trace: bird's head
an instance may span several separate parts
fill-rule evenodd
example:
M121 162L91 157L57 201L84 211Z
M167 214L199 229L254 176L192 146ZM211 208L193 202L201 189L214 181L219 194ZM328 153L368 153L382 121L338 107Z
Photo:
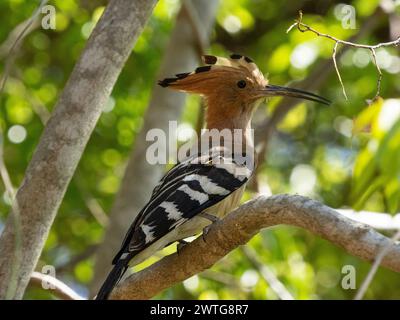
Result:
M325 104L329 104L328 100L315 94L302 90L269 84L255 63L248 57L236 54L233 54L228 58L219 57L208 55L203 56L203 60L206 65L199 67L192 72L188 73L181 73L172 78L167 78L158 82L160 86L190 93L199 94L205 97L208 107L208 118L230 118L240 117L247 120L251 117L252 112L257 103L263 99L276 96L285 96L309 100Z
M175 78L167 78L158 82L162 87L169 87L173 89L202 95L207 98L214 96L223 97L228 101L233 100L245 103L251 103L260 99L276 96L286 96L314 101L324 104L330 103L327 99L309 92L297 89L269 84L255 63L248 57L236 54L232 54L229 58L225 58L208 55L202 57L206 66L198 67L194 72L177 74Z

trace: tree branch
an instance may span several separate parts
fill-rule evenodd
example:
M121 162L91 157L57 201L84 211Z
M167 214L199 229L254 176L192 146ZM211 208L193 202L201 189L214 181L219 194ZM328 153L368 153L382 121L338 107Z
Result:
M267 283L273 292L282 300L294 300L294 298L284 285L276 276L272 270L266 265L262 263L258 257L255 251L248 246L243 246L241 250L246 257L256 269Z
M341 215L332 209L314 200L299 195L278 195L270 197L261 196L244 204L226 217L212 226L204 239L200 237L180 250L179 257L176 253L166 257L147 268L130 276L118 285L111 295L111 299L149 299L169 287L209 268L235 248L246 243L263 228L281 224L285 224L301 227L325 239L342 248L352 255L368 261L374 260L380 249L389 245L392 241L368 226L351 220ZM385 268L400 272L400 243L390 246L381 263Z
M374 45L359 44L349 41L342 40L328 34L322 33L302 22L303 15L301 11L299 11L299 19L286 30L289 32L295 27L301 32L311 32L317 35L317 36L326 38L331 40L335 42L333 50L332 57L337 75L341 85L343 93L347 101L347 96L343 82L337 65L336 56L338 45L341 44L357 48L367 49L371 52L374 63L378 73L377 87L377 91L373 100L375 100L380 94L382 75L382 73L377 61L376 53L376 49L383 47L392 46L398 46L400 43L400 37L393 41L381 43Z
M17 49L20 42L23 39L31 32L35 29L34 23L38 16L41 12L41 10L46 4L49 0L42 0L38 7L29 19L23 22L15 29L10 33L10 41L14 40L12 44L6 57L4 71L0 86L0 96L3 91L8 78L9 73L16 55L15 54L15 50ZM13 39L12 35L18 32L17 36Z
M261 167L261 164L265 162L267 148L276 126L284 117L297 103L295 99L283 98L276 107L271 117L266 118L255 130L256 134L255 141L256 141L258 156L258 163L260 164L256 169L258 174ZM332 66L333 62L332 59L326 59L315 66L309 76L296 84L297 88L305 90L318 90L326 81L333 70ZM386 16L381 7L377 7L374 13L366 19L356 34L349 39L349 42L354 42L358 41L371 32L376 29L379 24ZM344 54L350 47L346 46L338 52L336 58L338 58ZM253 179L258 175L254 174ZM248 184L251 188L252 183Z
M30 284L37 287L41 288L45 290L49 290L53 295L63 300L86 300L79 295L67 285L61 281L49 275L43 274L39 272L33 272L30 279ZM46 289L44 288L43 283L50 288Z
M391 239L391 241L385 246L381 248L377 254L369 272L368 273L360 287L354 299L355 300L361 300L373 279L373 278L379 267L381 263L383 258L387 255L388 251L400 238L400 230L398 230Z
M209 269L204 271L198 275L202 278L214 281L219 283L227 287L229 287L236 290L244 291L244 287L241 283L239 279L238 279L233 275L232 274L223 272L210 270Z
M16 195L13 208L20 208L10 213L0 238L0 298L21 299L42 250L49 231L66 190L86 145L114 85L131 51L133 45L148 19L157 0L112 0L108 5L93 31L81 56L77 62L46 126L30 163L26 171L24 179ZM13 265L16 247L15 236L18 232L21 236L21 245L18 253L21 258L18 263ZM18 211L20 223L13 223Z

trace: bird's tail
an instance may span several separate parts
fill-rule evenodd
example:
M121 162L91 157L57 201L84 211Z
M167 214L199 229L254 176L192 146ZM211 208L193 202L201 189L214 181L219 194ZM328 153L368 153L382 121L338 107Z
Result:
M99 291L99 292L95 298L95 300L107 300L111 292L120 280L125 272L127 268L125 261L118 261L114 266Z

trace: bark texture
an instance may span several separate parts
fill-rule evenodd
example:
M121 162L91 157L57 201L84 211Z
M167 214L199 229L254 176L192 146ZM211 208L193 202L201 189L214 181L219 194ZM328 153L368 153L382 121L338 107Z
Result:
M57 103L40 139L38 146L28 167L22 184L17 193L12 214L8 218L0 240L0 299L21 299L41 252L54 218L88 140L91 134L121 70L131 51L132 47L152 12L157 0L112 0L108 5L103 15L93 31L84 50L75 67Z
M49 275L43 274L39 272L33 272L31 276L29 284L45 290L49 290L54 296L62 300L86 300L77 294L77 293L64 283L57 279Z
M246 243L263 228L281 224L286 224L301 227L321 237L342 248L352 255L371 262L383 247L388 247L388 251L382 262L382 266L400 273L400 242L394 243L388 238L375 231L370 227L347 218L338 213L334 210L314 200L299 195L278 195L270 197L261 196L244 204L220 221L213 224L205 238L200 237L183 248L179 254L172 254L143 270L130 276L116 287L111 295L111 299L148 299L153 297L161 291L169 287L209 268L235 248Z
M110 213L110 223L105 233L105 237L96 254L95 274L91 287L91 296L95 295L110 270L112 259L119 249L125 234L133 220L148 200L154 187L165 171L165 165L150 165L146 159L146 151L151 142L146 142L146 135L149 130L156 127L168 133L168 122L180 120L186 97L186 95L154 85L152 96L145 114L143 127L136 138L136 142L131 153L120 188ZM198 66L200 57L199 48L203 43L199 44L199 38L206 40L214 22L218 1L193 0L181 9L177 17L176 24L173 31L161 65L158 78L162 79L178 73L191 71ZM187 11L189 7L202 23L202 28L194 29L193 17ZM196 33L201 31L201 35Z

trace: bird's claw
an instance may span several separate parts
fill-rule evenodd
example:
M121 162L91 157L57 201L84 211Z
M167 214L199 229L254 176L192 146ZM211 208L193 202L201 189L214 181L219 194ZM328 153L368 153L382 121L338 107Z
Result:
M184 240L178 240L177 249L177 254L179 255L181 251L189 242L188 242Z
M202 238L205 243L207 242L206 239L206 237L212 225L211 223L210 225L206 226L203 230L202 234Z
M205 212L203 212L199 214L199 216L210 221L211 223L203 229L202 236L203 241L206 242L205 236L206 237L213 223L218 222L220 219L216 216L209 214Z

